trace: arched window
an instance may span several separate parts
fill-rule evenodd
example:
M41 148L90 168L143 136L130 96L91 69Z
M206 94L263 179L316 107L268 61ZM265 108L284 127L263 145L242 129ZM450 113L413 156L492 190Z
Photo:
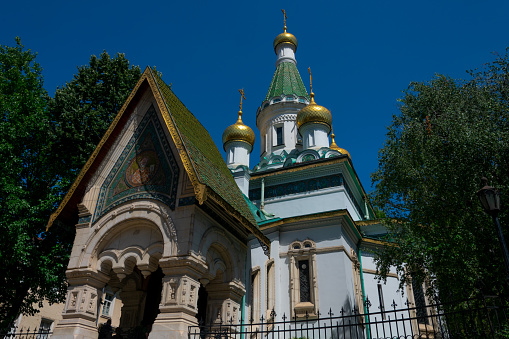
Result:
M315 316L318 309L318 289L317 278L316 255L316 246L314 242L309 239L304 241L294 241L289 247L288 253L290 261L290 285L291 307L292 316L300 317Z

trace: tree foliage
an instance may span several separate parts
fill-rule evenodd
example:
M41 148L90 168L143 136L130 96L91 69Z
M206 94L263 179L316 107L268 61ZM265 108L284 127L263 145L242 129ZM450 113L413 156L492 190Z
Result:
M394 116L392 123L388 128L387 139L379 154L379 167L372 177L375 188L372 196L374 204L385 216L384 220L389 230L389 239L397 246L389 246L378 253L376 260L381 277L386 276L391 266L396 268L400 276L401 288L413 278L421 282L428 279L430 289L438 291L442 297L463 297L465 293L483 285L485 290L504 291L506 274L503 263L502 254L491 218L484 213L475 194L480 187L480 178L486 176L492 185L501 191L502 199L508 200L509 170L509 57L507 53L479 70L471 71L471 79L467 81L454 80L446 76L436 75L430 82L412 82L400 101L400 114ZM509 225L509 214L503 211L500 215L502 225L506 230Z
M19 313L32 314L37 310L33 307L46 298L50 303L64 301L66 292L65 272L74 236L74 225L63 225L57 222L45 233L45 228L50 215L55 209L79 170L84 164L141 74L139 67L131 67L123 55L119 54L113 59L103 52L99 59L92 55L89 66L80 67L73 80L57 91L55 99L51 99L43 86L42 68L35 62L36 54L24 48L18 37L14 47L0 46L0 134L0 156L2 160L2 172L0 176L0 260L4 274L0 279L0 329L8 326Z
M128 61L123 54L117 54L113 59L104 51L98 58L94 55L90 58L89 65L78 67L78 72L71 81L61 88L57 88L54 99L50 103L50 110L55 118L54 131L58 145L54 150L54 155L63 168L68 170L66 176L68 180L73 181L90 155L98 144L113 119L120 109L128 95L140 77L142 72L138 66L130 66Z

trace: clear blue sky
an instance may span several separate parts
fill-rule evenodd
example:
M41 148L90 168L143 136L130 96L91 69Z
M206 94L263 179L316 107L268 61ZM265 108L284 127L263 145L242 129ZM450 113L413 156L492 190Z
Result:
M397 100L411 81L427 81L436 73L447 74L454 78L467 78L466 70L480 67L493 59L492 52L503 53L509 42L509 1L277 1L93 1L7 1L2 4L2 19L0 23L0 44L13 46L15 36L20 36L25 47L38 53L37 60L44 69L45 87L52 96L57 87L72 79L79 65L87 64L91 54L99 55L104 49L111 55L121 51L135 66L156 66L167 83L173 83L172 89L208 130L222 152L221 136L225 128L236 121L239 99L238 88L244 88L246 95L243 120L256 131L257 139L251 158L251 167L258 163L260 151L259 136L255 123L256 110L266 95L275 67L276 58L272 45L274 37L283 31L281 7L286 10L288 31L296 36L299 43L297 54L298 67L305 84L309 89L308 67L312 67L315 100L332 111L337 144L350 152L356 170L366 190L371 191L370 173L377 168L377 152L383 146L386 130L394 114L398 114Z

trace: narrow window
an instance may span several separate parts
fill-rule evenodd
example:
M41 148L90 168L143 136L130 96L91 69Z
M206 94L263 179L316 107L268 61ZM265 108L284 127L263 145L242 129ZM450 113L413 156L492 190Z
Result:
M309 147L315 146L314 135L315 134L311 133L308 136L308 146L311 146Z
M274 266L274 262L270 262L267 266L267 276L266 280L267 284L266 295L266 300L267 318L269 318L272 310L274 309L275 305L275 300L274 302L275 294L275 281Z
M300 302L311 302L310 290L309 267L309 261L307 260L301 260L298 262L299 266L299 272L300 294Z
M384 302L382 286L381 284L377 284L378 289L379 305L380 305L379 307L382 315L382 319L384 320L386 319Z
M260 277L259 273L260 273L259 267L257 270L252 272L251 277L251 288L250 299L251 309L249 322L253 321L254 323L258 323L260 318Z
M114 300L114 295L109 293L106 293L104 298L102 310L102 315L106 316L110 316L111 309L113 300Z
M283 145L283 128L282 126L280 127L276 127L276 142L277 140L276 146L281 145Z
M234 155L234 151L235 150L231 149L229 151L229 162L230 164L235 162Z
M428 319L426 307L426 303L423 289L422 285L418 283L414 280L412 280L412 287L414 296L416 311L417 318L417 322L421 324L428 324Z
M53 321L48 319L42 318L41 322L39 326L39 332L37 336L37 339L45 339L49 338L49 334L51 330L51 328Z

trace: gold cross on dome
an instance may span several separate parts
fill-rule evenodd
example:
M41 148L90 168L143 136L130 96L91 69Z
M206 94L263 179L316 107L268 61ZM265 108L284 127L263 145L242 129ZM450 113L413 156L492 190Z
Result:
M286 28L287 30L286 24L286 20L287 18L286 13L284 9L281 9L282 13L283 11L284 19L284 30L286 34Z
M312 92L312 76L310 67L309 66L308 70L310 77L310 92Z
M244 94L244 90L242 89L240 89L238 90L241 95L240 103L239 108L241 111L242 109L243 101L244 100L242 99L247 100Z

